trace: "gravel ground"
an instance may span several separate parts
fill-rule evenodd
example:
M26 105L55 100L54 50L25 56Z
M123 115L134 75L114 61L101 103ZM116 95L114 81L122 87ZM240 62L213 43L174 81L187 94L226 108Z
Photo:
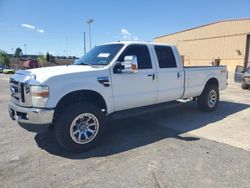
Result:
M62 150L55 141L52 129L45 133L39 133L29 132L21 127L14 121L10 120L7 109L8 93L8 75L0 75L0 187L109 187L210 187L250 187L250 142L249 138L250 130L250 91L243 91L237 84L230 84L227 90L223 91L221 95L221 102L216 111L212 113L204 113L199 111L194 103L138 117L111 121L107 127L105 136L98 147L88 152L81 154L71 154Z

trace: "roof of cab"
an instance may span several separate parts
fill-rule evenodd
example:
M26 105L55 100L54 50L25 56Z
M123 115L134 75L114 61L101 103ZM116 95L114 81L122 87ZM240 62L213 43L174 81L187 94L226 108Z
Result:
M165 43L161 43L146 41L117 41L115 42L106 43L103 45L112 44L126 44L124 45L133 44L145 44L158 45L171 46L173 46Z

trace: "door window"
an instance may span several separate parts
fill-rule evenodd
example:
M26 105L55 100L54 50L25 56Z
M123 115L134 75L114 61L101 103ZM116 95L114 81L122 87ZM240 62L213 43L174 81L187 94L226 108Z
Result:
M239 73L243 73L244 71L244 67L239 65L237 66L236 67L236 71L235 72Z
M150 56L148 48L146 45L129 45L125 50L120 56L118 60L119 62L123 62L124 61L124 57L127 56L135 55L137 57L138 65L138 69L151 69L152 67L152 65Z
M155 49L159 65L160 68L176 68L177 66L175 57L171 47L165 46L156 46L154 47Z

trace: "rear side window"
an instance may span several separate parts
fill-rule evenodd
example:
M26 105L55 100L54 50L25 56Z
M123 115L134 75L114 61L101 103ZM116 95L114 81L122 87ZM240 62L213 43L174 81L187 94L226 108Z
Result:
M118 61L122 62L124 61L124 57L127 56L133 55L137 56L138 65L138 69L151 69L152 67L151 59L150 56L149 51L147 46L143 45L129 45L125 50L120 56L118 60Z
M161 68L176 68L177 66L175 57L171 47L165 46L155 46L154 48L155 48L156 53L158 60L160 69Z

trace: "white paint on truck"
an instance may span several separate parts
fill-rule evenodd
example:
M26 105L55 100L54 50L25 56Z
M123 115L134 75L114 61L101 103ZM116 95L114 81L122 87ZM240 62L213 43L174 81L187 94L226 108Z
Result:
M205 100L204 91L206 92L208 82L222 90L227 87L227 70L225 66L187 67L183 66L178 50L175 46L158 43L130 41L126 42L118 42L110 43L98 46L88 53L75 64L66 66L59 66L16 71L18 72L11 77L10 83L11 91L11 98L9 104L9 110L12 118L20 122L35 124L50 124L56 118L60 118L60 114L55 117L55 112L60 105L57 105L66 98L64 97L76 92L91 92L96 94L92 100L91 96L87 97L88 102L96 105L100 104L94 100L103 100L105 107L105 115L107 116L115 112L146 106L184 99L192 97ZM97 94L101 99L95 98ZM76 101L75 97L72 101Z

